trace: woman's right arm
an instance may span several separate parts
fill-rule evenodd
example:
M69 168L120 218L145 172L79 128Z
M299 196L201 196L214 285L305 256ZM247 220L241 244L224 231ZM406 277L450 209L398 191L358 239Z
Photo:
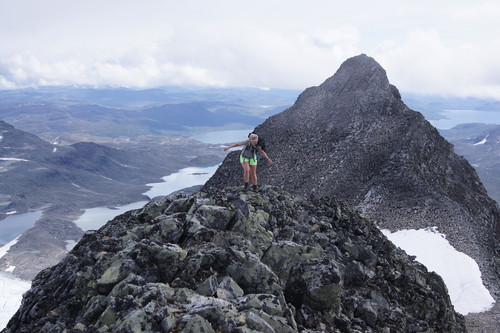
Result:
M243 145L246 143L244 142L238 142L234 144L225 148L224 147L224 151L226 151L232 148Z

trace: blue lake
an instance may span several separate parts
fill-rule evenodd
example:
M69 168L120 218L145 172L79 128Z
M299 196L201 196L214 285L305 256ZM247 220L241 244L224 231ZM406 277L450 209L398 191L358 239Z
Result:
M433 126L439 129L449 129L459 124L468 123L477 123L496 124L500 124L500 111L488 111L466 110L445 110L440 113L446 118L435 120L429 120Z
M173 174L163 177L164 182L147 184L153 188L143 194L147 195L150 198L167 195L175 191L188 187L204 184L215 172L220 165L213 165L215 166L199 167L190 167L182 169Z
M115 208L101 207L86 209L84 214L79 217L75 222L83 231L99 229L101 227L108 221L119 215L131 210L140 208L145 205L148 201L140 201L129 204L121 206Z
M175 173L168 176L163 177L164 182L146 184L152 188L143 194L151 198L158 196L164 196L178 190L196 185L202 185L213 175L218 167L218 165L213 166L201 167L190 167L182 169ZM113 208L105 207L99 207L86 209L84 214L74 222L83 230L98 229L111 219L130 210L137 209L142 207L149 201L140 201ZM27 230L33 227L35 223L42 215L42 211L10 215L0 222L0 244L6 244L13 240Z
M11 241L20 235L26 230L32 228L37 220L41 217L43 211L37 211L33 212L9 215L6 219L0 221L0 244L5 244Z
M168 176L163 177L164 182L146 184L152 188L144 194L151 198L159 196L165 196L171 193L184 188L203 184L214 174L219 165L205 167L190 167L182 169L175 173ZM84 210L85 212L75 223L83 230L95 230L100 228L108 221L121 214L133 209L137 209L143 207L148 201L141 201L114 208L104 207L98 207Z
M219 144L235 143L236 142L243 141L247 138L249 133L253 131L253 129L246 129L244 130L233 130L217 131L196 135L192 137L194 139L204 143Z

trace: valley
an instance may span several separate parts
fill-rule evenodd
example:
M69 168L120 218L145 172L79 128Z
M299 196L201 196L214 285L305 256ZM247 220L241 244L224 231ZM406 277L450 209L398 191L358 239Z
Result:
M151 199L145 193L151 188L147 184L161 181L163 177L187 167L216 165L226 156L220 145L200 142L190 137L227 129L251 129L266 117L293 103L297 92L281 90L266 91L257 89L203 89L170 87L144 90L120 89L96 89L61 87L0 91L0 208L0 222L9 215L38 211L44 212L33 226L21 234L17 242L0 260L0 270L11 268L15 276L30 280L41 270L58 262L67 252L67 240L79 241L84 232L74 223L86 209L103 206L114 207Z

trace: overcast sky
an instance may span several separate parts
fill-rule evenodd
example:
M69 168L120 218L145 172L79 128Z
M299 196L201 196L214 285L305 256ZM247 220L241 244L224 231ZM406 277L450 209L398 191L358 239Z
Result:
M386 69L390 81L402 91L419 93L500 98L500 1L465 0L380 0L376 1L296 0L226 0L195 1L187 0L0 0L0 89L44 85L70 85L148 87L167 85L265 87L302 89L319 84L335 73L341 63L349 57L363 53L373 57Z

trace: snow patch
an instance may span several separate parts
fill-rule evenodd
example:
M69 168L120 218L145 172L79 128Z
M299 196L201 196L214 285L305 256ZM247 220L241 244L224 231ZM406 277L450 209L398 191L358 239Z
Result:
M0 330L4 329L10 319L16 312L20 306L22 300L22 296L31 286L31 282L29 281L22 280L13 276L11 273L4 272L0 272Z
M24 161L28 162L30 160L15 158L0 158L0 160L7 161Z
M19 236L18 237L1 247L0 248L0 258L1 258L10 250L11 246L12 246L17 243Z
M3 272L0 271L0 330L3 330L12 316L16 313L21 304L22 296L31 286L31 282L20 279L12 275L12 273L16 266L10 266ZM0 248L0 258L6 254L13 245L17 243L19 237L18 237Z
M70 239L65 241L66 245L66 250L69 251L70 251L76 246L77 242L77 241Z
M10 211L5 214L7 215L12 215L17 213L17 211Z
M55 146L52 151L53 153L57 152L57 148Z
M434 271L442 277L448 289L450 297L456 311L464 315L486 311L492 308L495 301L486 288L483 283L478 265L472 258L463 253L458 251L450 245L443 234L437 232L437 227L424 229L414 230L402 230L392 233L387 230L382 230L383 234L392 242L410 255L414 255L419 262L426 266L429 271Z
M488 136L486 136L483 140L474 144L475 146L477 145L481 145L486 143L487 141Z
M61 138L61 137L60 136L56 137L56 138L52 140L51 144L53 145L57 145L60 144Z

